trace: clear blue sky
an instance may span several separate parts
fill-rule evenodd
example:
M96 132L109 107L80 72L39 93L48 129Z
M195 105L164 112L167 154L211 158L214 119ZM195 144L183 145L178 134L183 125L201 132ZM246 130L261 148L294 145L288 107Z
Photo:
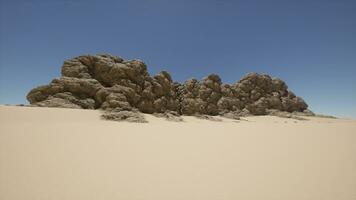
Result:
M49 83L54 77L60 76L60 68L64 60L83 54L92 54L106 52L129 59L139 58L145 61L152 75L164 69L169 71L178 82L192 77L201 78L210 73L218 73L225 83L233 83L249 72L267 73L282 78L296 94L304 98L312 110L316 112L356 118L356 0L194 0L182 0L178 1L162 0L130 0L124 1L100 0L0 0L0 104L8 104L27 103L25 96L32 87Z

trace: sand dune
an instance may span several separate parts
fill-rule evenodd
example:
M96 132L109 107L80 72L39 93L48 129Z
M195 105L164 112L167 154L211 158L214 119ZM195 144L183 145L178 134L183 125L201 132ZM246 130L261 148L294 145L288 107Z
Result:
M356 200L356 120L310 118L306 121L265 116L261 117L249 117L239 121L224 119L220 122L198 119L194 117L184 117L184 122L171 122L146 114L149 123L141 124L100 120L100 112L95 110L87 110L0 106L0 199L9 200L65 200L73 199L78 200L119 199L156 200L179 199L227 200L231 199L268 200Z

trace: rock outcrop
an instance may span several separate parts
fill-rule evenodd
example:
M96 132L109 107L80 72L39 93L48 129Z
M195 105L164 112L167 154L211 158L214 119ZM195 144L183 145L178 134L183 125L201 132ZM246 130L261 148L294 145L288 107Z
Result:
M65 61L62 67L61 77L53 80L50 84L34 88L27 95L28 101L34 106L92 109L101 109L106 111L103 118L116 120L127 119L144 122L141 118L128 113L167 113L163 116L190 115L219 115L237 119L241 116L252 115L264 115L277 112L290 113L296 112L309 114L308 106L302 98L296 96L293 92L289 91L287 85L281 79L255 73L248 74L233 85L223 84L219 76L215 74L209 75L202 80L192 79L181 84L173 81L168 72L163 71L152 77L148 73L146 64L139 60L125 60L119 57L106 54L101 55L89 55L81 56ZM116 114L107 114L111 111Z

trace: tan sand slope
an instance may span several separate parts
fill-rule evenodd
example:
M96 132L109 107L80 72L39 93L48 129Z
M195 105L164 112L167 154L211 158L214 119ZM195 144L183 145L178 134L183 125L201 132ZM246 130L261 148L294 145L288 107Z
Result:
M185 122L171 122L148 115L146 117L150 122L146 124L104 121L99 119L100 111L50 108L39 108L0 106L0 200L96 200L100 199L111 200L117 199L132 200L163 200L178 199L227 200L231 199L260 200L356 200L356 121L352 120L312 118L308 121L301 121L272 117L251 117L237 123L230 120L217 122L189 117L184 118Z

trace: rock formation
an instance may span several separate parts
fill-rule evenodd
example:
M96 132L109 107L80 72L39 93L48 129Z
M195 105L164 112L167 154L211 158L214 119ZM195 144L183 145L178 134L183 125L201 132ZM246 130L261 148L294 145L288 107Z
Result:
M125 60L119 57L106 54L102 55L86 55L67 60L63 64L60 78L54 80L49 84L32 89L27 96L28 101L34 106L92 109L101 109L106 111L102 118L118 120L129 119L133 121L144 121L139 116L136 120L132 113L167 113L162 116L189 115L220 115L236 119L240 116L274 114L279 111L286 113L301 112L307 115L312 115L303 99L291 92L283 81L277 78L272 78L268 75L262 75L255 73L248 74L233 85L223 84L219 76L213 73L201 80L192 79L182 83L173 82L169 72L163 71L152 77L148 73L145 63L139 60ZM107 112L114 112L114 115Z

